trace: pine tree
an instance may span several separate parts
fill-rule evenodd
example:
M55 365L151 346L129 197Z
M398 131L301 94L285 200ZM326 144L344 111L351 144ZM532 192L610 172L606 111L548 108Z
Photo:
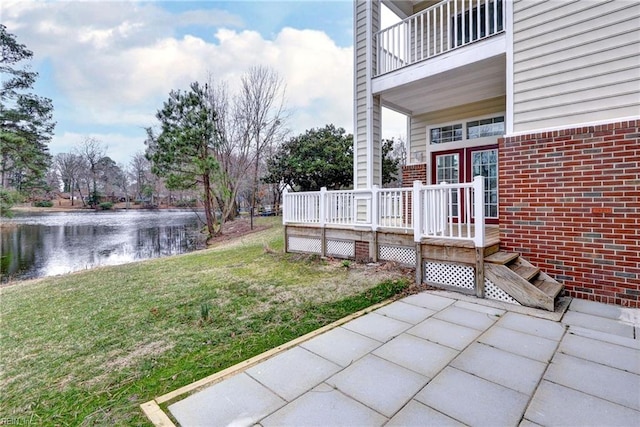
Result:
M0 24L0 73L2 77L0 88L0 186L4 188L13 188L26 193L44 185L44 177L51 160L48 149L55 125L52 119L53 107L51 100L28 92L32 89L38 75L27 67L19 68L18 63L32 58L33 52L27 49L25 45L18 43L14 35L8 33L5 26Z

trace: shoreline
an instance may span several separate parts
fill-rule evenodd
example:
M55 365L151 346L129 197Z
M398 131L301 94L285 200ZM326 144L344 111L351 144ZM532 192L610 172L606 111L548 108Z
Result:
M155 208L147 208L140 206L135 206L131 204L127 209L126 203L119 203L114 205L111 209L106 210L94 209L89 207L77 206L64 206L42 207L38 207L27 205L17 205L12 207L11 211L16 212L31 213L64 212L108 212L131 211L135 210L144 211L171 210L195 210L191 207L186 208L182 207L166 206L162 206ZM201 208L196 208L194 209L198 210ZM6 218L10 220L12 218Z

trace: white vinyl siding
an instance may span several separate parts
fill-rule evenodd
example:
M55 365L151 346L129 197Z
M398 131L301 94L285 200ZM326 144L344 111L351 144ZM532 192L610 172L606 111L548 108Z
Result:
M513 32L514 72L513 82L514 104L513 131L517 133L599 121L637 116L640 109L640 38L640 2L624 0L603 1L581 0L571 2L559 0L536 2L529 0L514 0Z
M482 117L494 115L502 115L505 109L506 101L504 96L501 96L487 100L468 104L456 107L414 116L410 117L410 137L408 150L409 156L407 160L407 164L417 164L427 162L427 145L428 137L426 133L426 129L436 125L440 125L444 123L465 122L471 117Z
M355 57L354 72L355 76L354 87L355 104L354 119L355 123L354 136L354 159L355 165L354 188L356 188L362 183L366 183L367 150L366 143L366 100L367 96L366 87L366 33L367 29L366 22L366 6L365 2L356 2L354 13L355 39L356 43L355 50Z
M364 1L357 1L354 7L355 48L354 55L355 60L354 81L355 108L354 113L354 188L366 188L368 183L368 176L371 172L374 185L381 182L380 135L380 124L381 112L380 101L376 96L368 100L367 87L368 74L373 77L373 72L376 68L376 55L377 49L373 35L379 28L379 1L374 1L369 3ZM367 9L371 10L372 29L367 27ZM372 46L367 47L367 33L370 29ZM371 53L372 64L367 64L367 48ZM371 103L371 111L367 112L368 102ZM367 140L370 132L372 141ZM366 121L370 113L370 122ZM372 171L368 172L370 166Z

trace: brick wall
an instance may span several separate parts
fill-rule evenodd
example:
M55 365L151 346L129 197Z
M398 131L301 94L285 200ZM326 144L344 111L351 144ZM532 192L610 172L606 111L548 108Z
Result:
M426 164L419 164L415 165L408 165L402 167L402 187L412 187L415 180L418 180L425 184L427 183L427 168Z
M640 120L510 137L499 141L499 174L501 246L506 249L522 253L527 259L564 284L568 294L574 297L639 308L640 290Z
M369 243L364 241L355 241L355 258L357 262L371 262L371 257L369 251Z

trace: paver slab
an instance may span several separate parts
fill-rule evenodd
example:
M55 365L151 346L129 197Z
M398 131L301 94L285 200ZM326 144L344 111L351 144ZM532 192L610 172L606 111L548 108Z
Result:
M435 313L435 310L425 308L417 306L400 301L397 301L374 311L378 314L389 317L412 324L414 325L424 320Z
M380 342L344 328L338 327L301 344L302 347L326 359L343 367L345 367L381 345Z
M614 368L634 373L640 375L640 349L635 349L589 338L571 334L567 334L561 343L559 350L562 353L567 354Z
M562 323L572 326L577 326L629 338L634 338L634 327L629 324L608 318L572 311L568 311L562 319Z
M429 318L407 331L407 333L459 350L463 349L476 339L482 332L476 329L463 326L457 324L434 318Z
M535 423L546 426L630 426L637 425L640 418L640 412L634 410L548 381L543 381L537 390L525 414L525 418Z
M454 358L458 355L458 351L408 334L402 334L375 350L373 354L430 378L432 378L450 362Z
M452 362L451 366L522 393L531 396L543 375L547 365L544 363L483 344L475 343L469 347L457 358Z
M454 306L450 306L435 314L433 317L442 320L483 331L487 329L492 325L493 325L498 318L498 316L492 314L484 313Z
M558 342L541 337L510 329L504 328L497 325L484 332L478 341L509 352L515 354L526 357L546 363L550 361L555 351L558 346Z
M262 385L247 375L242 373L207 388L169 406L169 410L182 427L212 425L222 425L251 426L260 419L286 404L286 402Z
M343 326L345 328L381 342L384 343L403 332L412 326L411 324L380 315L374 312L351 321Z
M624 337L590 329L577 326L571 326L569 333L571 334L589 338L635 349L640 349L640 335L637 330L635 335L636 339L628 337Z
M345 395L327 384L322 384L264 419L259 424L265 427L276 426L316 426L320 427L335 426L381 426L386 422L387 418Z
M553 340L560 341L565 332L565 328L560 323L549 320L537 318L522 314L510 312L507 312L498 322L498 326Z
M414 427L432 426L449 427L462 427L465 425L415 400L412 400L393 417L385 426L388 427Z
M617 306L615 305L583 300L574 298L570 305L569 310L611 319L636 325L640 324L640 309L635 309Z
M640 410L640 376L632 373L627 372L565 354L557 353L554 357L545 375L544 379L618 404L636 410Z
M518 427L544 427L527 419L523 419L520 423Z
M416 400L464 423L470 425L503 426L517 425L523 414L529 398L525 395L513 390L451 367L447 367L415 396Z
M454 305L458 307L480 312L491 314L497 316L502 316L506 311L502 309L497 308L481 304L464 301L456 301Z
M449 298L436 295L429 293L423 292L418 294L412 295L405 298L402 301L406 303L430 309L438 311L443 309L453 304L456 300Z
M301 347L295 347L248 369L246 373L286 400L291 401L320 383L341 369L341 367Z
M410 400L412 396L426 384L428 379L421 375L388 361L373 355L368 355L327 380L326 383L337 388L342 392L386 416L391 417Z

